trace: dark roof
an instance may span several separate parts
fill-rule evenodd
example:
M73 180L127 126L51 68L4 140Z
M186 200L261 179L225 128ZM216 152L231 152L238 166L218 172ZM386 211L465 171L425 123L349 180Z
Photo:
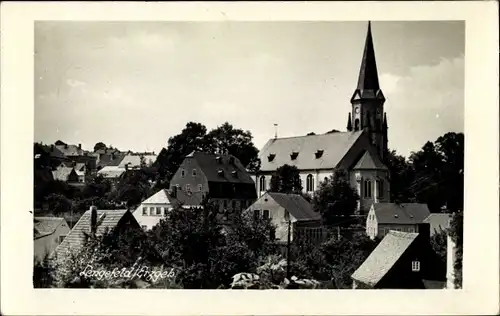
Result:
M431 235L433 235L440 232L450 228L451 214L439 213L433 213L423 220L424 223L429 223L430 225L430 231Z
M63 145L56 145L57 149L58 149L66 156L83 156L84 154L84 150L82 150L79 146L75 145L70 145L67 144Z
M355 132L341 132L293 137L270 139L259 152L259 158L261 161L261 171L274 171L278 168L286 164L297 167L300 170L332 169L335 168L364 132L357 131ZM290 156L294 152L299 154L293 161ZM316 158L316 154L319 150L324 151L320 157ZM269 156L274 158L269 162Z
M52 145L45 145L35 144L35 154L42 154L42 153L50 155L53 158L66 159L66 157L56 146Z
M85 241L85 233L90 233L90 217L91 211L87 210L80 218L68 235L64 239L61 244L58 245L55 252L58 256L65 256L70 251L77 251L82 247ZM96 235L99 236L103 235L106 231L114 229L129 210L97 210L98 226L97 225ZM99 219L105 213L105 217L100 222Z
M35 239L41 238L54 233L58 227L60 225L65 221L64 218L56 217L34 217L34 219Z
M353 279L373 287L383 278L396 263L404 253L416 239L419 233L411 233L392 231L390 231L382 240L368 257L356 271L352 275Z
M193 152L185 158L194 158L209 182L239 183L251 184L254 185L254 182L248 173L245 168L237 158L231 155L218 155L201 152ZM229 162L231 158L234 159L233 163ZM236 172L236 176L232 175L234 170ZM222 174L218 173L221 169ZM218 159L218 158L220 158L220 163Z
M268 192L267 194L271 197L281 206L286 210L295 218L299 221L310 220L321 220L321 215L313 210L312 205L308 202L301 196L296 194L286 194L282 193Z
M405 203L401 204L391 203L374 203L373 205L378 224L418 224L423 222L430 214L430 212L426 204L416 203Z
M109 157L109 159L106 165L107 166L119 166L123 159L125 158L126 154L124 153L114 153L114 157L113 154L107 154L103 157Z
M363 155L358 161L354 167L353 169L358 170L369 170L378 169L387 170L387 168L380 160L376 155L372 155L368 150L366 151L365 151Z

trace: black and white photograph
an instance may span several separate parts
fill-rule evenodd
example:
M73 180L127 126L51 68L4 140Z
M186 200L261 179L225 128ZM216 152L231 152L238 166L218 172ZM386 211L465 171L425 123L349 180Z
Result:
M2 175L16 173L5 169L25 168L33 186L15 195L2 187L3 194L32 201L29 209L17 208L29 221L29 257L31 287L36 291L86 292L101 290L140 293L209 293L263 293L272 300L273 293L320 293L327 301L329 293L389 293L395 290L421 290L426 293L463 293L469 284L477 290L482 280L468 282L463 272L480 259L464 259L470 247L487 251L492 247L482 243L479 224L498 217L498 207L469 195L484 190L478 186L487 176L498 182L498 165L488 167L478 160L486 146L498 155L498 135L477 143L477 133L498 134L498 126L488 130L497 109L471 114L496 107L491 101L469 104L469 25L464 18L422 19L384 19L374 16L340 19L231 19L228 12L220 11L217 19L76 19L34 19L31 26L32 41L32 113L26 117L32 133L22 139L30 140L22 154L31 152L29 160L2 164ZM477 166L469 169L474 152L475 164L487 169L479 174ZM475 78L475 87L492 80ZM498 228L481 227L492 234L498 234ZM18 188L20 183L2 178ZM123 302L131 305L132 295Z
M464 174L464 21L403 22L58 22L35 23L34 284L39 287L226 289L439 289L460 287Z

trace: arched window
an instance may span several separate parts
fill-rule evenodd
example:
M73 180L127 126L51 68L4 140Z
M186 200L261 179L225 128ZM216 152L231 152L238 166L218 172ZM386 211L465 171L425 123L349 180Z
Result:
M306 179L306 190L307 192L311 192L314 191L314 179L312 174L309 174Z
M260 179L259 185L260 187L260 191L262 192L266 191L266 189L265 176L261 176Z
M365 180L364 185L364 197L367 198L371 198L372 196L371 181L369 180Z
M384 184L383 180L377 180L377 192L378 198L383 198L384 196Z
M358 131L359 130L360 120L359 119L355 119L355 131Z

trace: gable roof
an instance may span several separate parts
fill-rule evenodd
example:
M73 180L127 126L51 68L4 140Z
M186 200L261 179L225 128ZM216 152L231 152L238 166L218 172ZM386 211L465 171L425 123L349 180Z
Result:
M299 221L314 220L321 220L321 215L313 210L312 205L308 202L301 196L297 194L289 194L270 192L265 193L273 198L277 203L291 214L295 218Z
M117 166L125 168L125 165L129 164L130 167L139 167L141 163L141 157L144 157L146 165L150 165L156 161L157 157L156 155L143 155L143 156L135 154L126 154Z
M64 159L66 159L66 157L56 146L52 145L43 145L35 143L35 154L39 154L44 153L49 155L53 158Z
M162 189L151 196L142 202L141 204L170 204L170 199L165 189Z
M379 281L385 276L396 263L404 253L416 239L419 233L411 233L392 231L390 231L382 240L368 257L356 271L351 276L354 280L359 281L370 286L376 286Z
M97 173L105 178L117 178L121 176L125 171L125 169L120 167L114 166L106 166L97 172Z
M353 132L339 132L326 134L284 138L270 139L258 154L261 161L261 171L273 171L285 164L295 166L299 169L303 170L310 169L334 169L362 134L362 130ZM323 151L321 157L317 158L315 154L319 150ZM294 152L299 154L293 161L290 155ZM268 156L275 155L273 160L269 161Z
M54 233L60 224L61 225L64 221L65 223L65 219L60 217L34 217L34 223L35 239L41 238L50 235Z
M239 183L250 184L254 185L254 182L248 173L245 168L237 158L231 155L218 155L201 152L193 152L185 157L188 158L193 157L209 182ZM235 159L233 163L230 162L231 158ZM219 174L218 170L222 170L222 175ZM236 176L232 175L234 170L236 172ZM220 157L220 162L216 159Z
M378 169L387 170L387 168L380 160L376 155L372 155L368 150L366 150L363 155L358 161L354 167L353 169L358 170L371 170Z
M71 231L57 247L54 252L59 256L65 256L68 252L79 250L83 245L85 241L85 233L90 233L90 221L91 211L87 210L80 218ZM128 211L129 210L97 210L98 225L96 232L96 236L101 236L108 230L113 230ZM99 220L103 214L105 214L103 219Z
M72 167L67 167L62 165L57 168L57 169L52 171L53 178L56 180L65 181L67 181L70 174L72 173L73 169Z
M416 203L404 203L400 204L392 203L374 203L373 206L377 220L378 224L418 224L423 222L430 214L430 212L426 204Z
M84 150L82 150L79 146L75 145L63 144L65 145L56 145L57 149L62 152L65 156L83 156L84 154Z
M445 230L450 228L451 214L439 213L433 213L423 220L424 223L429 223L430 225L430 230L431 236Z

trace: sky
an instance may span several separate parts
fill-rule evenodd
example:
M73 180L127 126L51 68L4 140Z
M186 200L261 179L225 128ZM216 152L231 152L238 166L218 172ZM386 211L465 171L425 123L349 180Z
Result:
M260 150L268 140L274 137L276 123L279 137L301 136L311 132L324 133L332 129L346 130L347 118L351 108L350 99L356 87L368 22L94 22L35 22L35 141L49 144L61 140L91 150L97 141L124 150L160 152L170 137L180 133L188 121L203 123L209 130L226 122L252 133L255 146ZM372 32L381 88L387 100L384 109L387 114L389 147L406 156L447 132L464 132L464 68L465 24L459 21L407 22L372 22Z

